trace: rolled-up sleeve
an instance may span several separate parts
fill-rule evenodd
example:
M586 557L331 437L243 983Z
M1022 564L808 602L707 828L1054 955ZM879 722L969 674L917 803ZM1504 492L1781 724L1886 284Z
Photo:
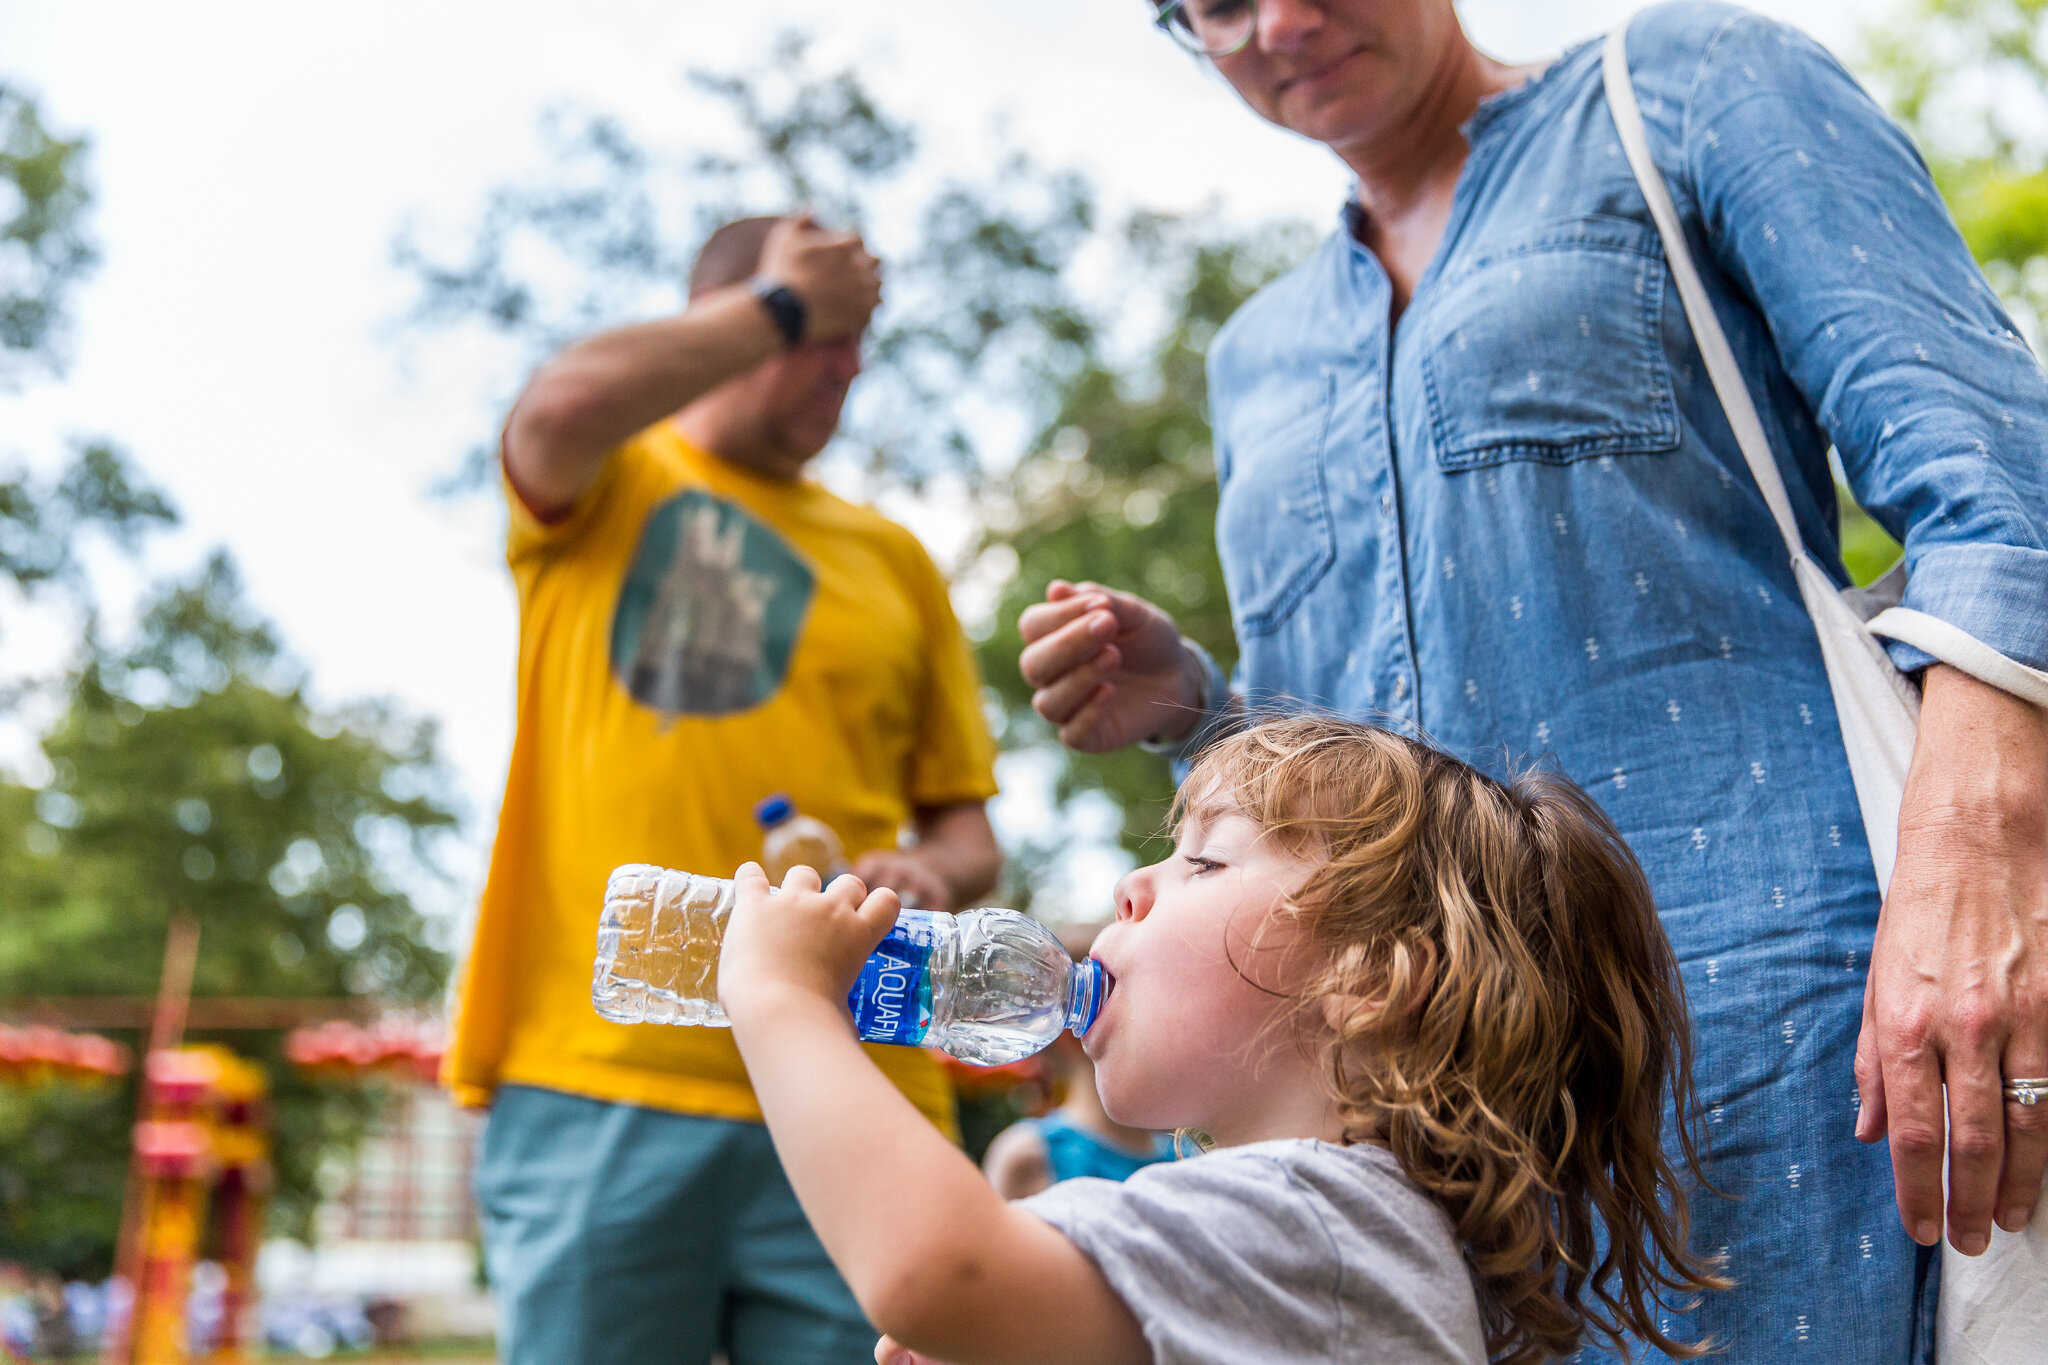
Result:
M1909 139L1824 49L1791 28L1749 14L1730 18L1707 48L1688 98L1683 131L1685 163L1715 261L1761 309L1788 372L1836 445L1852 492L1873 517L1904 545L1909 576L1901 608L1877 624L1902 669L1912 670L1941 659L2037 702L2048 703L2048 377L1988 285Z

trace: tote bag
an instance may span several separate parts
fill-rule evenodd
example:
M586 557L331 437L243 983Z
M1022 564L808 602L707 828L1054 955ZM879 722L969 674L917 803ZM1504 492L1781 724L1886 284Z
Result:
M1904 641L1989 680L2016 666L1946 622L1897 606L1906 579L1903 562L1870 590L1839 590L1803 546L1779 470L1743 377L1702 283L1661 172L1652 159L1627 64L1625 26L1608 35L1603 57L1606 93L1620 139L1664 242L1668 262L1708 372L1757 485L1780 531L1804 604L1815 625L1881 893L1888 886L1896 855L1901 801L1917 729L1918 695L1892 664L1877 635ZM2024 1233L2014 1235L1993 1227L1990 1249L1976 1259L1943 1249L1937 1347L1942 1365L2041 1365L2048 1357L2048 1192Z

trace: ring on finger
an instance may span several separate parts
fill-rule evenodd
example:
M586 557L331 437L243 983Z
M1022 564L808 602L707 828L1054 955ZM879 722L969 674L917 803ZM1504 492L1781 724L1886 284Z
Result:
M2048 1100L2048 1077L2007 1079L2003 1087L2004 1098L2025 1106L2031 1106Z

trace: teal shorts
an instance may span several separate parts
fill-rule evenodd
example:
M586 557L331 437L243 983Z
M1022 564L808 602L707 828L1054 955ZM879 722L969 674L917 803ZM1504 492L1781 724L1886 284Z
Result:
M677 1114L528 1087L501 1087L481 1136L475 1178L487 1267L499 1301L499 1360L508 1365L705 1365L720 1351L735 1365L869 1365L877 1336L806 1221L763 1127L756 1124Z

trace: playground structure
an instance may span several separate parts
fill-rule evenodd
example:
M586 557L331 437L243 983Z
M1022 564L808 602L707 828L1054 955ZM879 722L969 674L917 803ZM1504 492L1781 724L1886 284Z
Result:
M171 923L151 1026L115 1266L117 1278L133 1288L129 1311L111 1320L102 1343L101 1365L184 1365L191 1354L187 1313L193 1271L211 1229L219 1263L226 1275L222 1321L208 1358L226 1365L251 1358L255 1264L271 1177L267 1079L261 1069L220 1045L183 1045L198 944L198 923L182 914Z
M194 1357L188 1313L195 1267L208 1254L225 1273L220 1322L202 1358L217 1365L246 1361L257 1348L255 1270L272 1178L268 1079L261 1067L220 1044L185 1045L187 1019L213 1029L266 1029L321 1018L288 1034L284 1051L293 1065L308 1074L337 1079L383 1078L411 1084L434 1081L442 1046L421 1023L389 1020L364 1028L334 1015L360 1012L363 1002L351 1000L191 1000L199 929L183 915L169 929L160 986L154 1000L100 999L9 1002L9 1010L85 1010L120 1028L147 1009L147 1039L114 1279L122 1287L101 1341L100 1365L184 1365ZM37 1022L20 1026L0 1024L0 1085L112 1085L131 1071L130 1049L100 1035Z
M0 1025L0 1084L35 1085L50 1082L96 1085L113 1083L127 1074L131 1061L129 1050L116 1042L95 1034L73 1032L45 1025L18 1027Z
M142 1176L142 1208L133 1307L124 1331L110 1332L107 1358L135 1365L182 1365L189 1357L187 1311L193 1270L211 1228L217 1260L226 1274L221 1327L207 1359L224 1364L248 1359L253 1327L254 1273L270 1179L266 1078L258 1067L217 1044L151 1052L145 1067L144 1116L135 1129L135 1163Z
M388 1018L366 1028L345 1020L332 1020L316 1026L296 1029L287 1038L284 1052L293 1066L306 1074L334 1079L365 1079L378 1077L431 1085L436 1083L445 1046L436 1032L416 1022L400 1018Z
M220 1328L204 1359L214 1365L234 1365L250 1359L255 1340L255 1271L271 1174L267 1080L261 1068L216 1044L152 1051L146 1065L143 1119L135 1129L135 1162L141 1174L141 1228L132 1279L136 1290L126 1332L111 1333L102 1365L184 1365L191 1359L187 1314L194 1267L208 1246L226 1275ZM367 1029L345 1021L331 1021L288 1034L285 1054L298 1069L330 1079L384 1077L408 1083L432 1082L439 1065L440 1045L419 1026L392 1020Z
M182 1365L190 1357L186 1313L194 1267L211 1231L215 1255L225 1274L222 1323L207 1358L222 1365L249 1359L254 1298L254 1273L270 1179L266 1078L260 1068L218 1045L153 1049L145 1059L140 1120L133 1131L133 1170L140 1202L124 1207L124 1222L136 1227L127 1283L136 1287L127 1313L111 1324L102 1359L132 1365ZM0 1027L0 1081L17 1085L113 1083L129 1070L128 1050L103 1037L46 1026Z

